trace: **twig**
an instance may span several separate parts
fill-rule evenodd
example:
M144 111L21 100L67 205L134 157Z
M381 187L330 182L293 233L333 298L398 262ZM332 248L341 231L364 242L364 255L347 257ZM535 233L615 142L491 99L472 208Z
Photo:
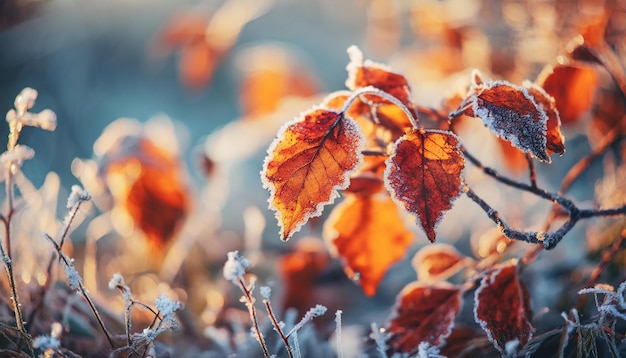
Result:
M620 248L622 244L626 239L626 230L623 230L620 235L613 243L610 248L606 251L604 253L601 260L592 272L588 281L583 287L593 287L597 282L599 278L602 273L606 268L610 262L614 259L616 254ZM576 308L579 311L581 311L586 301L587 295L579 295L579 299Z
M526 152L525 157L528 163L529 171L529 178L531 187L536 188L537 188L536 177L536 172L533 160L531 156L527 153Z
M626 205L616 208L600 210L580 210L572 203L572 208L566 208L569 212L569 218L558 230L550 232L526 232L511 228L500 216L500 214L481 198L470 188L466 184L464 191L468 197L476 203L486 212L488 217L501 228L502 233L507 237L513 239L537 244L541 243L545 249L553 249L574 226L580 219L602 216L608 216L626 214Z
M250 291L243 280L239 278L238 283L240 287L244 293L245 302L252 320L253 327L255 331L255 333L263 351L264 356L267 358L271 357L268 350L263 336L259 326L255 308L254 305L254 299Z
M105 325L95 305L84 286L82 282L77 283L78 289L87 302L95 316L97 321L105 335L112 349L116 348L111 337L111 335ZM53 245L60 259L65 265L69 267L73 267L71 260L62 252L61 247L57 244L55 240L47 234L43 234Z
M294 358L293 352L288 340L288 338L285 334L276 318L271 306L269 299L264 299L263 302L265 306L273 326L276 331L279 335L285 346L287 350L288 355L290 358Z

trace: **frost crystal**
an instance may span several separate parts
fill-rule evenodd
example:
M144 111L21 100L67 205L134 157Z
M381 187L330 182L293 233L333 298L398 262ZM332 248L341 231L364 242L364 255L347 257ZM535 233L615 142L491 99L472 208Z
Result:
M8 168L11 163L20 167L22 166L24 161L34 158L35 153L33 149L25 145L21 145L17 144L13 150L4 152L0 156L0 162L2 166Z
M238 251L232 251L227 254L228 258L224 266L223 274L226 279L235 283L240 280L243 280L243 276L245 273L246 268L248 268L249 264L248 260L244 257L239 256Z
M68 198L67 204L67 208L72 208L79 203L82 202L90 200L91 198L90 194L84 189L77 185L73 185L71 189L71 192Z
M33 107L35 102L38 95L38 91L29 87L25 87L15 99L14 104L15 108L22 113L29 109Z
M287 336L291 336L292 332L296 332L302 328L303 326L314 318L325 314L327 310L325 306L318 304L316 306L308 310L305 315L298 324L295 325Z
M32 343L33 347L34 348L43 350L52 349L58 349L60 346L60 342L58 338L52 337L48 335L43 335L35 338Z
M260 287L260 293L263 298L269 300L271 293L271 288L267 286L264 286Z
M440 352L438 348L430 345L428 342L424 341L419 344L418 349L417 357L420 358L444 358L446 357L439 354Z
M170 315L174 313L174 312L182 307L181 303L173 300L168 297L164 294L163 294L157 298L155 302L155 305L158 311L159 311L164 315Z
M66 265L64 265L66 276L67 276L70 288L74 290L78 290L82 284L82 279L81 277L73 265L73 259L67 262L69 263Z

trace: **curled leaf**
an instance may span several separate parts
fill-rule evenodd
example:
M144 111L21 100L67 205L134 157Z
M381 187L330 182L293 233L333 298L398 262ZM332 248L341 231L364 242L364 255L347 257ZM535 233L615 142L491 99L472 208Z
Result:
M364 139L355 121L339 112L322 109L313 109L285 124L280 130L274 142L270 145L261 175L264 187L270 191L269 206L275 213L280 226L280 235L282 240L286 241L307 222L310 218L320 216L324 205L332 203L337 196L337 190L345 189L349 184L349 176L361 162L361 151Z
M464 268L470 259L466 257L459 252L452 246L448 244L435 244L422 247L416 254L412 261L413 266L417 273L418 280L426 282L434 282L447 279Z
M419 283L413 283L406 286L399 295L392 318L388 326L389 337L388 344L389 348L392 352L413 353L418 350L420 342L427 342L432 346L440 346L444 344L446 339L451 333L455 319L461 308L462 298L462 292L458 287L445 283L441 283L434 285L427 285Z
M546 136L548 116L539 106L527 89L504 81L489 81L483 85L476 87L464 101L467 107L462 110L463 114L481 119L485 125L496 135L510 142L525 153L529 153L539 159L548 163L551 161L547 151L547 143Z
M516 348L520 349L527 344L531 337L534 329L530 321L531 317L530 300L528 292L524 284L519 278L516 264L510 262L484 276L479 287L475 293L475 302L474 313L476 322L480 324L496 348L504 355L507 351L506 347L508 342L518 340L520 345Z
M389 267L403 257L413 240L413 234L406 228L395 204L388 196L364 196L348 195L344 201L335 207L324 228L324 237L335 249L337 254L344 259L350 270L359 273L360 277L359 283L368 296L374 295L379 284Z
M372 86L381 90L396 98L406 106L416 119L417 117L416 107L411 99L411 91L406 77L393 71L385 65L368 60L364 60L362 52L354 45L347 49L351 62L347 65L348 77L346 81L346 85L350 90L354 90L365 87ZM396 133L399 137L406 129L412 128L412 124L402 111L396 105L392 104L378 96L365 95L361 97L364 102L371 107L371 111L374 115L377 122Z
M565 153L564 138L560 130L561 122L554 98L550 95L541 87L529 81L524 81L523 85L528 91L542 111L546 113L548 119L546 123L546 145L548 153L555 153L562 155Z
M458 137L450 132L434 130L412 130L397 141L393 153L386 161L387 166L384 179L393 199L400 204L407 210L418 217L420 223L430 241L434 242L436 237L435 229L445 211L450 209L454 200L458 197L461 191L461 173L464 167L464 157L458 148L459 142Z

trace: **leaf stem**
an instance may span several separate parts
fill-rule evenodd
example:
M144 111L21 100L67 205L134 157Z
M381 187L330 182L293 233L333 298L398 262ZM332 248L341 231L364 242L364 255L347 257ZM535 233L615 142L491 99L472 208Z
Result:
M289 358L294 358L293 352L288 340L288 338L284 333L271 307L270 301L268 299L264 299L263 302L265 306L273 326L276 331L279 335L285 346L286 347Z
M536 172L533 160L529 153L525 153L525 157L528 163L529 171L529 178L531 187L536 188L537 188L536 177Z
M245 304L248 309L252 322L256 337L261 346L265 358L270 358L270 354L267 347L263 336L259 326L255 307L254 306L254 299L250 291L243 280L239 278L238 283L240 287L244 293Z
M95 304L89 295L87 291L82 282L78 281L78 289L87 302L90 308L94 314L97 321L100 326L106 337L108 342L112 349L116 348L111 337L110 333L106 327L97 309ZM67 266L72 266L72 264L66 255L62 252L61 247L57 244L55 240L47 234L43 234L53 245L58 255L60 260Z
M419 128L417 121L412 112L399 100L395 97L386 92L372 86L368 86L366 87L360 88L353 92L351 96L346 100L342 108L341 107L341 112L344 113L348 110L357 98L362 95L374 95L382 98L392 103L402 110L405 115L409 120L414 128L417 129Z

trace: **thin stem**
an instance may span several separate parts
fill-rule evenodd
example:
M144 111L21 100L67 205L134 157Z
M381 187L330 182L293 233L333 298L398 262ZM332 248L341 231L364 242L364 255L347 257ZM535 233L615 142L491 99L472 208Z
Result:
M353 92L351 96L346 100L341 110L342 113L345 113L351 106L358 97L362 95L374 95L382 98L392 103L402 110L411 123L416 130L418 128L418 124L413 114L406 106L406 105L399 100L395 97L379 89L372 86L368 86L366 87L360 88Z
M241 278L238 281L240 287L244 293L247 307L252 320L253 327L255 331L258 340L261 346L263 353L266 358L271 357L268 350L263 336L259 326L255 308L254 305L254 299L251 294L245 283Z
M386 157L390 155L385 152L381 151L369 150L364 150L360 152L362 153L361 154L365 156L382 156Z
M116 348L111 337L111 335L105 325L97 309L95 304L89 295L82 282L78 281L78 289L87 302L95 316L97 321L105 335L112 349ZM67 266L72 266L72 264L65 254L62 252L61 247L57 244L55 240L47 234L43 235L52 243L58 255L60 260Z
M288 338L284 333L279 323L276 318L274 313L271 307L270 301L268 299L264 299L263 302L264 303L272 324L279 335L285 346L287 350L288 355L290 358L294 358L293 352L288 340Z
M599 278L602 273L606 268L610 262L614 259L616 254L620 248L622 244L626 239L626 230L623 230L618 238L614 241L609 250L605 251L600 262L594 269L588 281L583 287L593 287L597 282ZM576 308L579 311L581 311L586 301L586 297L589 295L579 295L579 299Z
M536 172L533 160L531 156L527 153L525 156L528 163L529 171L529 178L531 187L535 188L536 189L537 188L536 177Z

